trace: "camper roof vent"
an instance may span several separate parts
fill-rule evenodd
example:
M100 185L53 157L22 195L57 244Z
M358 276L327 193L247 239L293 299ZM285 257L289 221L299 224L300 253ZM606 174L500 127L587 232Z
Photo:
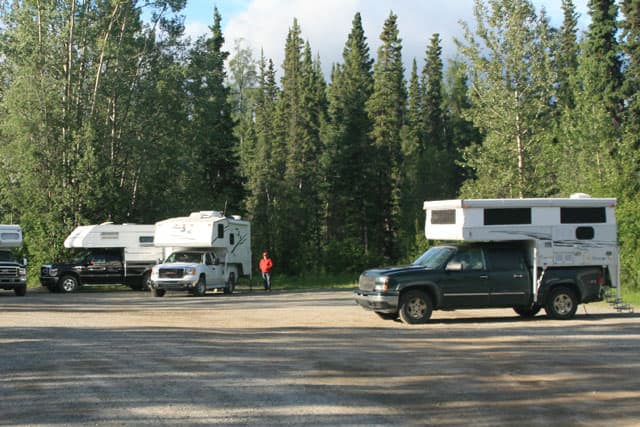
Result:
M572 199L590 199L591 197L591 195L584 193L574 193L570 195L571 200Z
M107 221L100 224L101 225L110 225L114 223L111 221Z
M231 215L232 219L236 220L240 220L243 218L239 215L232 215L232 217Z
M190 217L195 218L213 218L222 217L222 216L221 212L211 210L213 211L203 211L195 212L191 213Z

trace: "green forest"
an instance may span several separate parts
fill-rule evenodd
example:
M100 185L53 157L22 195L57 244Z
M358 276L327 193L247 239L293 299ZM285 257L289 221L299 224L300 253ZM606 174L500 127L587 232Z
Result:
M376 265L410 261L430 245L425 239L423 201L458 198L566 197L578 191L600 197L616 197L624 285L636 289L640 279L637 208L640 204L640 97L640 0L588 0L589 26L580 30L573 0L562 0L563 21L556 29L545 12L526 0L476 0L473 22L460 22L463 31L454 58L443 58L440 34L425 39L424 58L414 58L410 69L404 69L398 18L391 10L379 34L365 34L360 13L355 14L339 63L331 64L330 76L323 73L319 56L304 36L304 23L294 19L283 42L284 60L280 65L236 41L227 52L219 10L214 10L209 33L193 41L184 36L183 0L1 0L0 13L0 223L18 223L23 227L31 274L37 275L37 265L64 257L63 240L75 226L110 221L118 223L150 223L200 210L219 210L251 220L254 255L269 250L280 275L355 273ZM378 36L381 46L372 53L368 40Z

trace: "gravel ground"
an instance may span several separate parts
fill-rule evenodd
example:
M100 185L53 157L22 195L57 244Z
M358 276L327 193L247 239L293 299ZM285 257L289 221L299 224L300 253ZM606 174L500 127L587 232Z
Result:
M521 320L510 310L435 311L430 324L415 326L384 320L354 305L350 291L320 292L239 292L233 295L212 294L200 299L173 292L162 298L152 298L146 293L129 291L83 292L66 295L31 290L25 298L15 297L12 292L0 292L0 425L115 425L374 425L496 426L500 425L557 426L640 426L640 315L619 314L605 304L581 306L574 321L551 321L541 315L530 321Z

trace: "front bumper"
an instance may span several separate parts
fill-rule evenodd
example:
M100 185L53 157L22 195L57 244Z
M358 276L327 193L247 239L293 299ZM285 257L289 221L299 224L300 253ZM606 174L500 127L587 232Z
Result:
M198 281L197 279L193 280L161 280L151 280L151 287L154 289L160 289L182 291L188 291L194 289Z
M6 290L16 288L14 287L26 286L27 281L26 276L19 276L15 277L0 277L0 289L4 289Z
M40 281L41 285L46 287L57 286L59 278L60 277L44 276L40 276Z
M385 313L394 313L398 311L399 294L394 292L385 292L385 293L356 290L354 293L354 298L356 303L365 309Z

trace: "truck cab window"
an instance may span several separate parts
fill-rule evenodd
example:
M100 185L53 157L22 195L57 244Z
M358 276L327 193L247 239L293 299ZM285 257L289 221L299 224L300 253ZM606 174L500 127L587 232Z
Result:
M480 271L485 269L485 263L483 253L481 248L463 248L455 254L451 261L455 262L459 262L462 266L462 271Z

